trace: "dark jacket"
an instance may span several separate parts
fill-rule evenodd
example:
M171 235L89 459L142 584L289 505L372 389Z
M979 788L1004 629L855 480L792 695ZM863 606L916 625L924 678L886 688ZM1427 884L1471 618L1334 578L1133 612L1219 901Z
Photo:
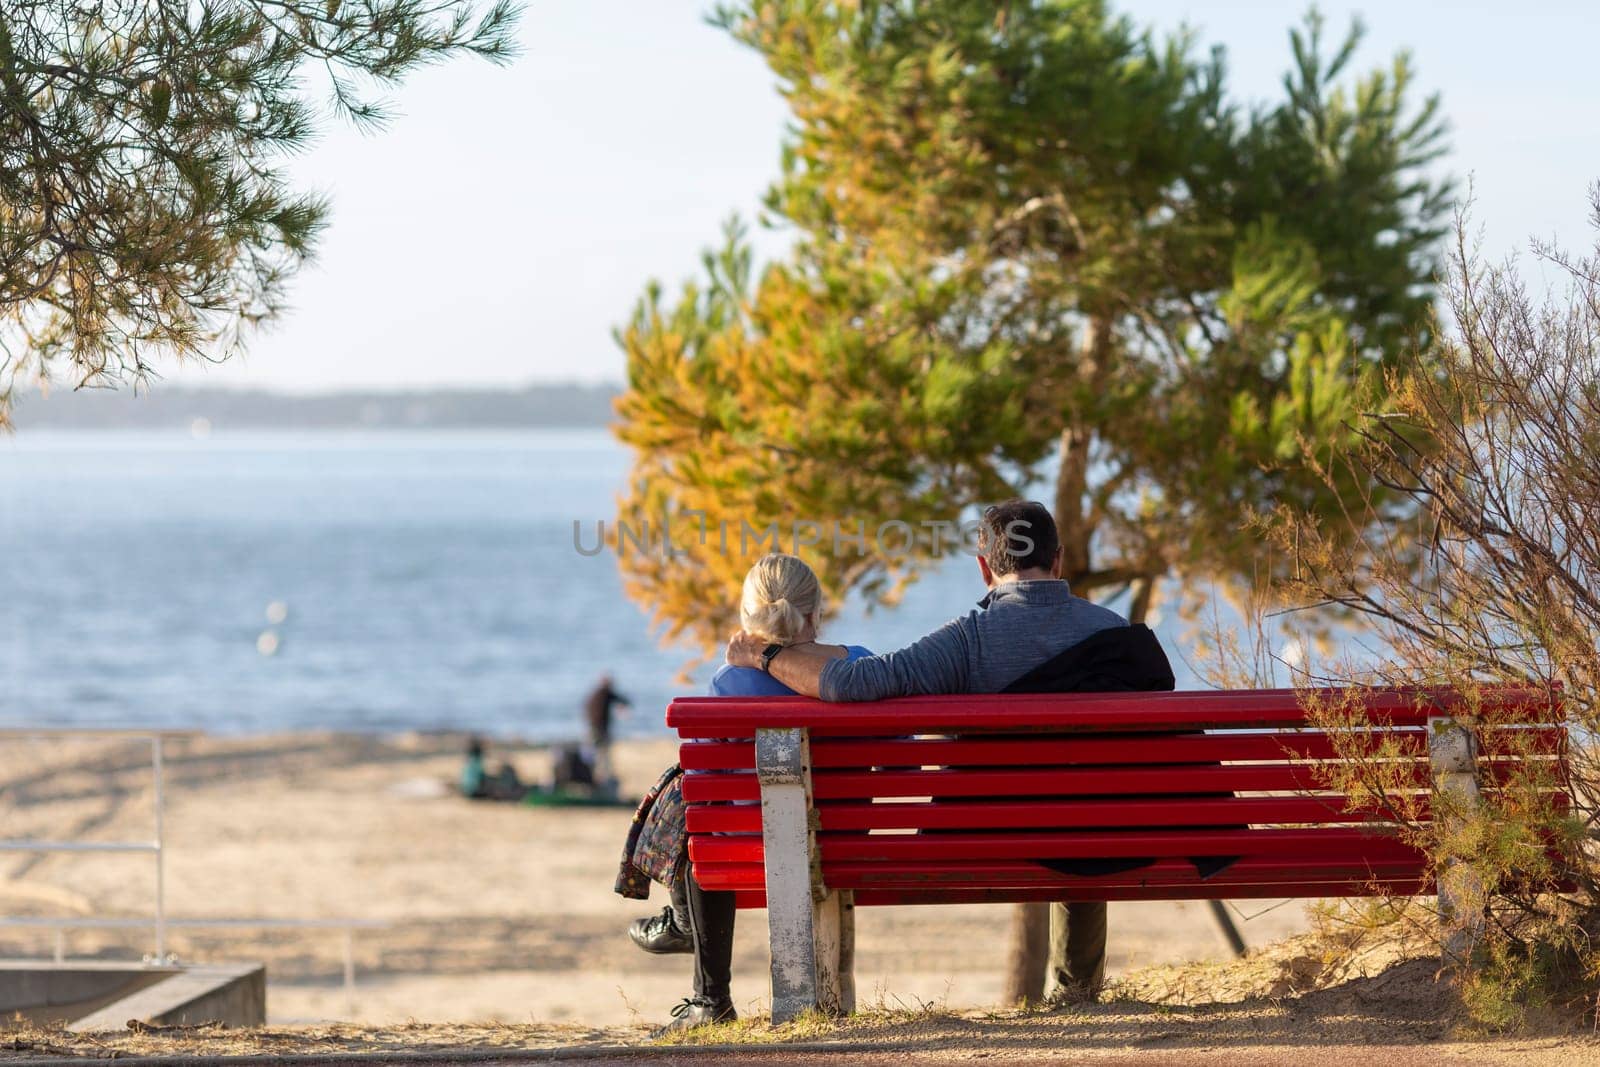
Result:
M1154 633L1143 623L1101 631L1066 649L1008 686L1005 693L1043 693L1173 691L1176 682L1168 659ZM1155 858L1131 858L1123 859L1045 859L1038 862L1061 873L1085 876L1110 874L1150 866ZM1191 860L1204 878L1232 864L1234 857L1196 857Z
M1154 633L1143 623L1100 631L1068 648L1007 686L1003 693L1061 693L1084 692L1172 691L1175 687L1175 678L1168 659Z
M591 691L585 701L585 717L591 743L598 746L608 744L610 740L613 715L613 708L618 705L630 707L630 702L609 684L601 684Z

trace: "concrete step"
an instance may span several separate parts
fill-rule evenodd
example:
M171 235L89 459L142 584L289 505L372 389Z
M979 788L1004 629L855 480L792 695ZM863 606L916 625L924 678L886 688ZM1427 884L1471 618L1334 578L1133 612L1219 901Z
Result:
M123 1031L131 1020L158 1025L191 1025L215 1021L231 1027L262 1026L266 1017L266 966L254 963L182 966L154 983L148 984L74 1019L67 1028L74 1032Z

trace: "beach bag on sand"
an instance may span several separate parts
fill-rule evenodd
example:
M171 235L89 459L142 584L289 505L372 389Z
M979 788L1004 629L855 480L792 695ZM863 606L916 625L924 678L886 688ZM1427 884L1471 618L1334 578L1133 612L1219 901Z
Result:
M630 825L614 890L617 894L630 899L647 899L652 880L671 890L677 878L686 841L685 806L682 795L682 770L674 763L662 775L641 801Z

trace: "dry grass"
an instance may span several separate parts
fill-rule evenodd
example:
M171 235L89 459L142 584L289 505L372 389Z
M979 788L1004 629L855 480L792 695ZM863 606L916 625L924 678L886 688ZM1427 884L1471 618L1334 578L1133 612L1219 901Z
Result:
M38 1026L19 1021L0 1029L0 1052L37 1056L109 1057L190 1055L206 1056L313 1055L407 1052L447 1054L465 1051L546 1049L594 1044L642 1043L649 1035L644 1027L602 1029L571 1025L455 1024L449 1025L414 1023L394 1026L318 1025L232 1029L218 1025L183 1027L131 1027L125 1031L76 1034L59 1027Z
M456 1025L413 1023L391 1027L313 1026L229 1030L221 1027L163 1028L85 1035L19 1024L0 1030L0 1052L21 1063L40 1058L152 1056L311 1056L406 1053L438 1056L530 1053L559 1048L646 1054L678 1048L826 1048L854 1053L872 1051L943 1061L1068 1055L1089 1060L1143 1051L1238 1050L1241 1057L1345 1046L1409 1047L1480 1060L1513 1056L1527 1062L1575 1065L1600 1061L1600 1039L1554 1027L1541 1034L1490 1042L1457 1026L1450 999L1434 976L1438 957L1412 955L1413 945L1335 929L1281 943L1238 962L1144 969L1115 984L1100 1001L1057 1009L953 1011L935 1003L875 1004L848 1020L809 1015L775 1028L759 1016L651 1042L648 1028L494 1024Z
M1600 1041L1553 1018L1520 1040L1482 1043L1483 1034L1465 1023L1448 988L1439 980L1437 947L1401 927L1373 928L1332 909L1316 933L1288 939L1238 961L1144 968L1112 984L1098 1002L1051 1008L951 1011L932 1003L908 1006L877 1004L846 1020L811 1014L774 1028L759 1016L664 1038L659 1044L702 1047L825 1043L938 1053L961 1059L1068 1049L1085 1056L1149 1049L1314 1047L1362 1045L1446 1047L1466 1055L1539 1050L1539 1062L1600 1062Z

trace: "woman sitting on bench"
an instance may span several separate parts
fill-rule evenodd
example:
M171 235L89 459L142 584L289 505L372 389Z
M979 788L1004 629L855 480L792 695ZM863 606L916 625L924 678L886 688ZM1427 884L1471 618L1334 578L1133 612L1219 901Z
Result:
M646 899L651 879L669 888L672 902L657 915L635 921L628 932L638 947L655 954L692 953L694 957L694 992L673 1010L674 1019L659 1034L737 1018L730 991L732 947L736 909L734 893L702 890L694 881L688 860L680 768L670 767L640 805L626 846L616 891L627 898ZM772 553L757 561L745 577L740 604L741 627L773 648L803 647L817 655L849 660L871 655L865 647L819 644L816 639L822 613L821 585L810 567L797 557ZM780 696L796 694L761 669L723 665L713 676L710 689L712 696Z

